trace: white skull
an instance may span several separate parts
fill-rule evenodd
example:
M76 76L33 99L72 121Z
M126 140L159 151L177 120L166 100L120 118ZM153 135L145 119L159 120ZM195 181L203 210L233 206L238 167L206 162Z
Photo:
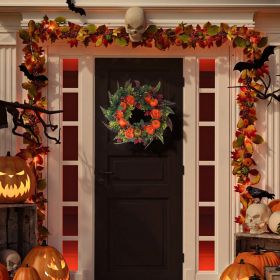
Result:
M255 234L261 234L267 231L267 226L269 218L271 214L271 210L270 209L266 204L260 203L254 203L249 206L246 212L246 217L245 222L248 226L250 230L250 233Z
M126 31L129 35L130 40L133 42L138 42L142 40L142 36L145 31L146 27L146 23L144 11L142 8L136 7L130 7L126 12L125 17L125 21Z
M8 271L12 271L17 269L17 267L19 267L21 263L21 259L18 253L14 250L9 249L5 249L0 251L0 262L6 265Z

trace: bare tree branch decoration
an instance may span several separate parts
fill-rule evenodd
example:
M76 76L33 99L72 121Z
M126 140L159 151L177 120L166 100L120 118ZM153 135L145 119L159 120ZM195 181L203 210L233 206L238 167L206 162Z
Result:
M44 131L44 135L49 139L53 140L57 144L61 144L60 137L60 128L59 130L59 134L58 138L53 137L49 135L48 130L55 131L59 126L52 124L50 117L51 115L61 113L64 111L62 110L58 110L52 111L41 108L36 106L30 105L26 103L22 104L18 102L9 102L0 100L0 128L8 128L7 113L12 114L12 119L14 127L12 129L12 133L15 135L20 136L30 141L31 140L30 135L34 138L37 143L40 143L40 139L34 129L39 122L43 127ZM24 120L24 116L29 113L29 116L31 111L34 115L34 121L33 125ZM41 117L40 113L48 114L48 123ZM19 133L17 130L18 127L21 127L30 133Z

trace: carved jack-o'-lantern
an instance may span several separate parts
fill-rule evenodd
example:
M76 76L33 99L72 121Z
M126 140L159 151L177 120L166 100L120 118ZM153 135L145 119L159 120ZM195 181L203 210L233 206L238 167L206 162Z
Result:
M24 266L27 265L31 266L37 271L39 275L41 280L48 280L52 279L59 280L68 280L70 279L68 267L62 255L53 247L47 246L45 240L42 245L32 248L25 258L22 265Z
M6 157L0 157L0 203L16 203L25 201L29 197L34 193L35 187L35 178L34 174L31 169L27 166L26 162L22 158L15 156L10 156L9 151Z

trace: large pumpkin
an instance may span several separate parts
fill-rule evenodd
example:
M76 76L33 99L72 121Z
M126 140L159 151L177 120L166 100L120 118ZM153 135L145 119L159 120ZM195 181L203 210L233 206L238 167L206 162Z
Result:
M277 254L273 252L261 252L257 247L255 252L243 252L238 254L234 261L235 263L239 263L242 258L246 264L247 263L254 265L258 270L259 270L263 277L264 275L264 267L267 266L277 266L280 264L280 260Z
M220 278L220 280L249 280L249 277L253 276L251 275L256 275L260 276L260 279L263 280L264 279L261 274L256 267L248 263L244 263L244 261L242 260L238 263L234 263L228 266L223 272Z
M23 267L25 266L20 267L16 272L15 276L14 276L13 280L41 280L36 270L33 268L27 265L27 266Z
M7 269L4 265L0 263L0 280L9 280L9 275Z
M26 265L31 266L37 271L41 279L42 280L48 280L52 279L61 280L68 280L70 279L68 267L63 257L54 247L49 246L48 247L44 241L41 246L37 246L31 249L25 258L22 264L24 266Z
M34 193L35 187L35 178L34 174L31 169L27 166L26 162L22 158L15 156L10 156L10 152L4 157L0 157L0 203L14 203L23 202Z
M275 199L271 201L270 201L268 205L272 212L280 211L280 199Z

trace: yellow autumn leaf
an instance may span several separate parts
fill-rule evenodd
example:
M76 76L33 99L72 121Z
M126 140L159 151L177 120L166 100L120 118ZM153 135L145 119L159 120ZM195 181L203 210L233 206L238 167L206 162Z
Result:
M247 138L246 137L244 142L246 150L250 153L253 154L253 150L254 152L252 142L250 139Z

